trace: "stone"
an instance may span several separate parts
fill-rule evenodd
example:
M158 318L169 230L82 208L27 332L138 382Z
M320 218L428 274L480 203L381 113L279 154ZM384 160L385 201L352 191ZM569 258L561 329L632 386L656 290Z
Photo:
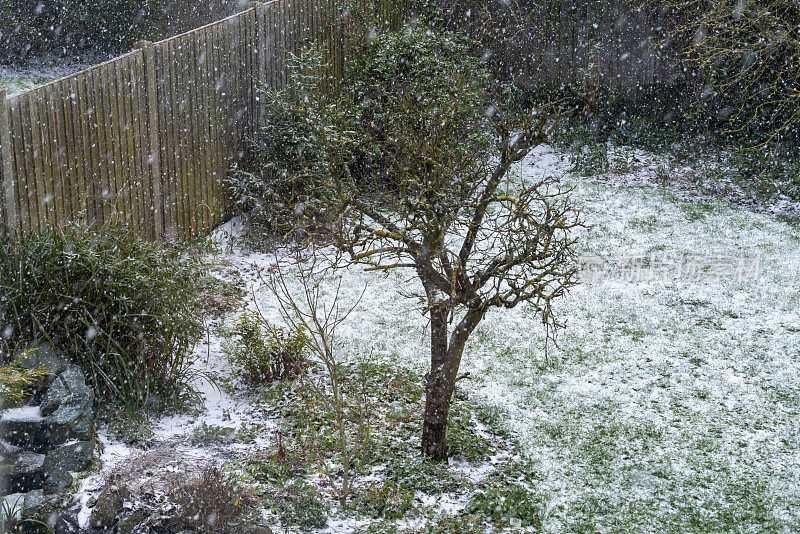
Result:
M75 534L83 532L79 526L78 513L80 506L78 506L73 509L66 510L59 513L53 526L53 534Z
M113 525L118 515L122 513L125 501L130 498L130 493L128 489L123 486L114 486L106 487L99 495L89 519L89 526L98 529L110 529Z
M115 529L117 534L131 534L137 526L139 526L146 522L149 516L144 510L135 510L119 519Z
M70 430L68 426L57 421L48 421L45 417L38 420L8 419L4 417L0 422L0 438L13 446L37 453L44 453L56 446L62 444L69 438Z
M53 376L58 375L65 371L69 364L68 360L58 355L52 345L46 342L41 342L31 347L18 353L19 367L26 369L32 369L41 366L46 368Z
M24 451L23 452L15 453L8 455L4 460L2 466L2 479L4 483L3 489L3 494L7 494L19 492L26 492L43 488L45 478L44 463L45 455Z
M46 525L47 527L43 532L50 533L52 528L56 521L59 512L53 499L49 497L41 490L36 490L25 494L24 507L22 511L22 518L26 520L27 527L24 531L38 532L40 530L28 530L35 525L41 527Z
M32 406L24 406L24 407L5 410L0 419L0 438L12 446L26 449L30 448L32 444L41 440L45 429L44 419L38 407Z
M43 415L48 416L57 411L57 409L63 405L75 405L90 410L93 408L93 390L86 384L84 375L77 366L71 365L59 376L55 379L43 396L40 408Z
M73 404L62 405L51 415L44 419L45 428L46 443L39 442L32 445L41 449L48 451L72 439L87 441L93 438L95 429L93 413L90 407Z
M46 417L42 417L40 409L36 407L25 407L13 410L7 410L0 421L0 438L11 445L39 453L44 453L72 439L87 441L93 438L95 429L91 398L81 397L64 404L60 404L55 411ZM19 418L14 415L21 410L28 410L32 412L27 416Z
M47 470L42 488L46 494L60 493L72 485L74 478L70 472L62 467L56 467L51 470Z
M53 449L46 454L44 465L45 471L50 471L56 468L62 468L74 472L82 471L88 467L91 463L96 445L95 439L80 441L65 444Z

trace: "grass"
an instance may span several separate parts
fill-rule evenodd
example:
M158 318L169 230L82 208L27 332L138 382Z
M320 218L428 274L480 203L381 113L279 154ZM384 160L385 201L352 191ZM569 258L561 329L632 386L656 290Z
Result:
M272 383L263 387L255 408L279 423L272 446L257 450L246 459L230 462L227 467L258 493L274 520L286 528L310 529L324 526L323 517L342 515L372 524L365 532L379 531L393 521L420 517L431 512L432 508L419 500L419 494L465 496L475 490L475 480L441 464L432 463L422 458L418 446L421 430L421 415L424 404L421 376L413 370L373 360L348 362L342 365L340 379L345 396L348 440L352 447L352 469L360 481L342 510L336 503L338 498L333 489L341 475L341 451L333 434L324 430L334 428L335 422L330 412L308 389L307 380L321 380L322 369L312 366L305 377ZM478 407L460 391L452 404L448 437L451 459L459 465L470 466L489 465L490 457L503 451L506 458L513 456L513 445L502 427L502 414L496 409ZM476 511L477 523L497 524L493 514ZM498 487L507 489L505 483L498 482Z
M800 449L797 437L798 404L796 331L800 300L792 289L798 276L797 241L792 223L741 210L724 201L686 202L670 191L586 182L568 176L563 181L575 187L591 229L581 239L583 250L616 261L627 257L649 259L653 253L696 260L703 276L674 275L639 280L613 272L579 286L556 306L568 327L544 356L543 332L525 308L488 314L468 343L463 366L472 376L462 384L471 401L470 414L501 436L511 436L522 458L514 464L536 461L522 487L542 522L531 530L575 532L667 532L792 531L800 527L791 511L800 505L797 497L800 474L786 456ZM345 272L344 294L369 284L371 297L354 312L357 326L343 331L340 341L353 362L366 356L378 361L404 361L414 369L424 369L428 357L424 325L412 302L397 296L397 287L415 291L402 276L374 276L354 270ZM392 407L386 418L415 431L389 431L400 449L389 447L387 459L377 464L393 473L386 485L372 488L379 497L403 499L393 483L406 481L389 461L396 450L407 453L416 443L413 404ZM761 272L743 280L711 272L713 257L750 258L762 254ZM417 488L463 488L467 500L483 491L482 480L468 484L436 477L415 482ZM370 528L375 532L403 531L392 518L375 518L370 504ZM405 518L432 512L416 505ZM490 524L489 513L481 513L481 523ZM267 298L258 301L269 314Z
M5 78L0 77L0 89L5 90L10 95L25 91L37 86L44 84L52 80L54 78L38 75L32 76L11 77Z

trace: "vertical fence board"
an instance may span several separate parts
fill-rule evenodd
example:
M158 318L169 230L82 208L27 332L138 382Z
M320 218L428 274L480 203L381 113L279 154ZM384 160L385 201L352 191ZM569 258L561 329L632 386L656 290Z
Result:
M3 222L8 229L15 230L20 229L19 210L17 199L17 187L15 183L14 158L11 137L10 111L4 90L0 89L0 196L3 206Z
M287 59L312 41L320 42L327 51L326 83L335 83L354 47L355 17L340 10L328 0L274 0L267 3L255 3L242 13L155 44L147 43L137 51L7 99L0 91L0 225L26 232L62 227L74 219L93 225L108 223L123 224L146 239L183 239L209 230L231 212L221 183L228 171L242 160L248 141L256 136L269 110L260 88L281 89L287 85ZM398 4L381 3L385 23L396 26L403 18L397 14Z
M26 147L26 136L21 111L23 100L20 96L7 102L9 113L10 136L14 155L14 174L17 203L19 207L20 230L29 232L37 229L36 223L34 219L35 205L30 205L35 199L32 194L32 189L28 182Z

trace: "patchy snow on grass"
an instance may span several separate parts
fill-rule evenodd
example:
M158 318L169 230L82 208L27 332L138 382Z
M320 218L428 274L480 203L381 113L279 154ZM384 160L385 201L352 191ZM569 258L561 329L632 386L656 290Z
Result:
M582 179L572 176L566 153L541 145L516 170L529 181L550 174L572 189L587 225L580 238L581 261L598 260L599 270L585 271L582 282L555 306L567 326L546 353L542 322L528 307L490 311L469 340L461 370L472 375L459 385L475 399L496 409L511 436L520 441L531 489L545 505L541 529L548 532L800 531L800 380L800 237L797 228L768 214L750 212L725 201L685 195L653 184L649 163L627 173ZM340 280L339 304L344 310L358 302L350 318L337 329L337 343L343 360L381 362L425 371L429 357L427 321L417 300L407 297L422 290L412 271L376 273L353 267L331 272L322 287L322 299L332 300ZM217 328L196 346L197 385L206 403L200 413L164 418L156 424L151 446L196 459L218 459L256 449L271 440L272 423L254 408L252 393L226 390L213 385L230 373ZM265 274L279 262L288 274L292 269L281 255L244 252L237 244L245 223L236 218L213 233L212 242L222 251L214 260L236 274L250 297L246 308L260 311L268 321L281 325L281 310L265 284ZM211 447L193 445L190 436L207 426L237 428L249 424L261 425L253 443ZM104 440L103 473L85 480L79 497L85 504L103 474L130 454L132 449ZM468 495L417 495L417 500L452 514L465 508ZM475 481L485 478L504 457L484 465L456 464L450 469ZM324 532L352 532L369 522L342 514L332 516ZM286 279L289 289L299 295L300 284L290 274ZM360 482L381 480L379 468ZM418 526L420 519L406 519L398 526Z
M9 96L29 90L35 87L66 76L89 67L96 62L57 59L36 62L23 66L0 65L0 89L4 89Z
M569 325L545 357L542 321L527 308L491 311L472 336L462 366L474 378L462 387L505 412L508 425L535 466L536 487L548 503L544 524L545 531L656 531L668 529L764 531L799 530L800 488L800 318L800 240L796 228L769 215L744 210L724 201L705 198L686 200L643 179L633 188L630 180L585 180L570 176L567 158L550 147L539 147L518 169L532 179L544 173L559 176L581 206L588 227L581 239L580 254L600 258L617 267L581 283L556 308ZM349 358L371 357L424 369L428 356L426 322L414 300L401 297L419 288L412 272L396 271L378 275L353 268L337 272L345 280L341 300L346 308L367 287L363 299L339 332L339 340ZM256 293L260 308L271 321L280 318L269 291ZM656 276L640 276L654 257L667 264ZM624 269L632 261L645 263L637 272ZM668 264L682 258L691 269ZM742 264L749 270L737 275L735 266Z

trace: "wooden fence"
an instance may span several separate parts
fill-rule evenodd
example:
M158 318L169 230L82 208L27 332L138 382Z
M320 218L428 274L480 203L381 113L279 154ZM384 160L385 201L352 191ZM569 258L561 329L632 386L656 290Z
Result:
M147 239L186 239L210 230L230 213L220 179L243 157L247 144L263 121L264 106L259 105L258 88L262 85L277 89L285 85L287 53L297 53L305 44L315 41L326 44L333 76L339 76L350 49L350 37L356 29L355 18L332 0L276 0L263 4L256 3L244 12L157 43L147 43L137 50L81 72L8 98L0 91L0 222L4 228L28 232L62 227L71 220L90 224L110 223L125 225ZM411 0L385 0L378 8L383 24L398 26L409 8Z

